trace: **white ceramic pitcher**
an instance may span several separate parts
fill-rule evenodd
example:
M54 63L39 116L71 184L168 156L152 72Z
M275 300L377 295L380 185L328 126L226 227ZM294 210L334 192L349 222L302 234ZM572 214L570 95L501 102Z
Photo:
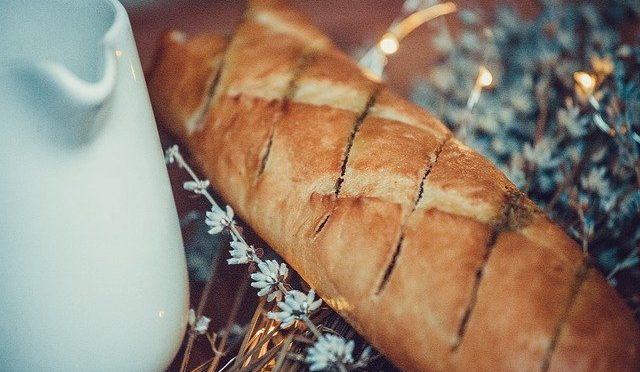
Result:
M0 371L91 371L144 371L165 369L180 345L187 319L188 287L182 241L171 190L140 64L126 12L116 0L54 1L2 0L0 4Z

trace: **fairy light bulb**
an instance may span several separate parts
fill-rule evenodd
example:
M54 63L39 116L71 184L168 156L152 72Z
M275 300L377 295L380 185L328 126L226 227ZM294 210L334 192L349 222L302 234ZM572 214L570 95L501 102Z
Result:
M593 115L594 122L599 129L613 137L615 137L617 133L615 128L611 126L605 121L600 112L601 108L600 102L596 98L594 94L597 83L595 75L582 71L577 71L572 75L576 83L575 88L578 99L583 102L588 102L595 111ZM636 140L635 136L633 140Z
M595 89L596 81L594 77L590 74L582 71L578 71L574 73L573 77L576 83L576 89L579 93L584 95L584 96L588 97L592 95Z
M382 79L383 72L388 61L388 56L395 54L398 50L403 39L418 27L435 18L443 16L457 11L457 6L452 2L447 2L429 6L414 12L402 19L396 20L378 42L363 55L359 62L367 71L367 75L374 80L378 81Z
M486 88L491 86L493 82L493 77L490 71L484 66L480 64L478 75L475 82L474 86L467 102L467 109L472 110L479 100L482 89Z
M396 36L390 33L386 33L380 41L379 46L380 50L386 55L390 55L395 54L399 47L399 41Z
M481 65L479 68L479 72L476 84L483 88L490 87L493 82L493 77L490 71L485 67Z

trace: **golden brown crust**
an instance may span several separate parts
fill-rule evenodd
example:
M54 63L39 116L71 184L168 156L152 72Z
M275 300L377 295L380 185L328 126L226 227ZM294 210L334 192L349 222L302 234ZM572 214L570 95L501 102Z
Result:
M560 260L554 249L549 249L539 245L516 232L505 232L499 234L483 269L482 280L478 289L476 304L459 348L454 354L461 366L474 364L479 370L502 370L535 371L539 370L557 326L566 310L578 274L583 264L579 254L572 260ZM477 358L478 353L483 353L483 358Z
M390 202L402 204L411 211L417 199L421 182L441 142L430 132L420 130L397 121L378 118L369 116L363 122L354 140L346 170L345 178L340 195L346 197L356 197L360 195L366 195L381 198ZM388 174L382 173L379 169L386 169L394 173L394 177L390 180ZM395 137L395 141L388 140ZM384 153L386 156L377 156Z
M203 171L233 208L368 340L404 370L639 370L640 332L628 308L597 272L590 270L575 243L526 199L490 162L455 139L437 119L366 78L355 63L334 48L323 35L280 1L251 1L252 7L222 56L221 39L210 36L211 49L182 42L167 39L149 83L153 103L160 119L185 141ZM215 73L222 64L218 89L205 112L201 112Z
M402 207L396 204L390 204L378 198L364 197L355 198L338 198L332 214L312 247L305 248L308 252L305 258L314 271L322 274L322 281L329 281L337 293L327 293L328 303L339 298L345 307L343 311L356 328L363 328L362 321L358 315L358 309L371 306L371 297L375 294L376 288L375 284L380 281L387 263L391 261L400 234ZM372 231L381 232L371 235Z
M266 100L261 98L241 95L236 97L225 96L220 99L215 110L209 112L204 121L207 125L202 129L200 134L189 137L187 141L191 148L196 148L200 151L192 151L198 164L207 174L212 175L211 181L226 199L231 197L239 203L246 205L249 196L256 176L260 168L264 145L268 141L272 126L277 122L282 113L282 102L277 100ZM214 176L223 174L225 178ZM235 195L227 195L232 190ZM222 187L222 181L226 186Z
M437 161L426 180L424 187L424 194L418 205L418 208L435 208L449 212L474 218L488 224L492 224L499 220L503 211L505 199L509 191L515 189L511 182L486 159L457 140L451 139L444 144Z
M152 70L147 73L147 82L151 99L157 107L170 108L157 110L155 112L160 122L170 125L169 130L180 138L186 138L188 127L193 126L192 122L205 107L221 63L223 52L227 45L226 38L213 34L202 35L191 39L186 43L186 34L176 31L168 31L163 34Z
M449 356L458 336L458 330L464 316L472 292L477 269L482 263L487 242L490 238L491 230L488 226L470 218L451 214L433 209L429 210L419 209L412 214L407 224L400 254L397 259L396 266L379 298L378 309L390 308L394 311L385 311L386 322L382 325L374 318L380 316L380 310L374 312L368 320L365 334L376 333L376 327L384 327L384 333L378 332L394 344L413 344L410 356L406 349L395 348L388 352L393 353L392 359L405 370L455 370Z
M285 96L296 68L300 61L304 48L297 39L280 35L277 43L265 44L264 40L277 38L277 34L265 26L250 20L240 25L230 43L226 53L220 83L221 89L217 96L227 95L234 96L242 94L262 97L266 99L280 99Z
M311 25L310 20L302 14L298 12L292 12L286 1L278 0L250 0L248 8L245 14L246 18L266 26L270 29L278 32L281 36L292 37L297 39L308 48L315 49L325 49L332 45L331 41L321 32Z
M632 316L624 304L606 281L595 269L590 269L578 291L577 296L565 322L561 327L556 349L550 360L550 371L638 371L640 367L640 340L637 327Z
M377 97L375 106L371 111L371 116L401 122L407 125L418 127L430 132L439 139L441 140L450 135L450 131L437 119L422 109L392 92L388 88L384 88Z
M357 114L343 110L300 104L291 104L275 128L269 155L262 174L258 177L249 202L246 207L251 215L263 215L267 223L264 229L292 241L282 245L283 249L309 245L319 225L333 208L335 183L340 174L343 151ZM291 216L285 220L280 217L283 215Z

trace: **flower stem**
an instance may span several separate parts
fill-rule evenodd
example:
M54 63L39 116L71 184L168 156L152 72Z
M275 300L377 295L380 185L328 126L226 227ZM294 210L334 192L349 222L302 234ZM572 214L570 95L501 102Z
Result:
M181 372L185 372L189 363L190 355L197 335L196 332L194 332L190 330L189 332L189 336L186 347L185 348L185 352L184 352L179 371Z
M282 293L285 297L289 292L289 291L282 282L279 282L278 284L278 288Z
M304 322L307 327L314 335L317 339L319 339L323 336L319 330L308 317L309 316L304 315L299 318Z
M241 305L244 298L245 293L248 286L248 281L244 280L240 287L239 291L237 292L224 329L225 330L219 345L219 350L222 352L216 354L214 359L209 367L207 371L210 372L214 372L221 360L225 352L226 345L231 333L232 328L235 320L239 311Z
M179 151L174 152L174 158L179 167L185 170L192 179L194 181L198 182L202 182L202 181L184 159ZM228 226L231 232L239 241L248 245L245 239L237 228L233 222ZM212 206L217 209L222 211L223 209L217 204L215 200L209 192L205 188L201 194L205 197ZM252 258L257 264L263 261L252 251Z
M187 163L184 159L178 150L174 155L175 160L180 168L184 169L188 173L192 180L197 182L201 182L201 180ZM211 195L207 190L203 190L202 195L215 207L222 210L218 204L215 201Z

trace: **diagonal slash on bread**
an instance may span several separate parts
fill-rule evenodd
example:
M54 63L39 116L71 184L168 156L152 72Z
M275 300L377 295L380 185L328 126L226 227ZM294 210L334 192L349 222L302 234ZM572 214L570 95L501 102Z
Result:
M358 66L301 15L278 1L252 1L243 21L229 40L216 35L204 35L188 40L178 32L166 33L148 80L152 102L160 122L186 144L196 162L226 201L337 311L368 340L403 370L464 371L636 371L640 370L640 331L628 307L581 253L576 244L526 198L490 162L458 141L437 119L392 93L385 85L368 79Z

